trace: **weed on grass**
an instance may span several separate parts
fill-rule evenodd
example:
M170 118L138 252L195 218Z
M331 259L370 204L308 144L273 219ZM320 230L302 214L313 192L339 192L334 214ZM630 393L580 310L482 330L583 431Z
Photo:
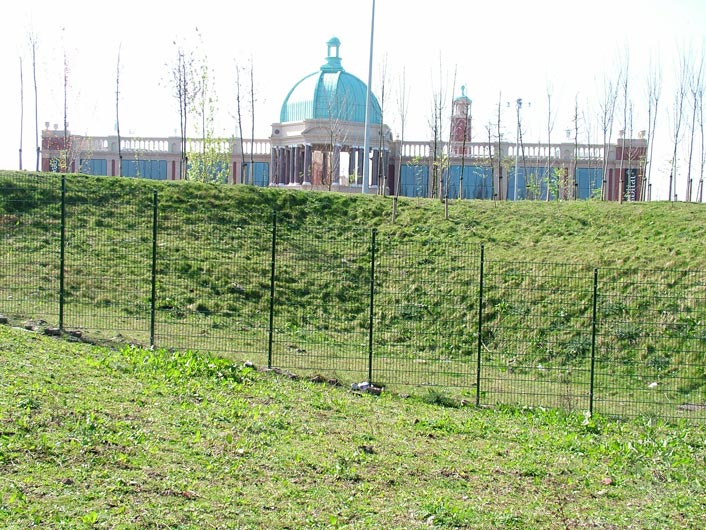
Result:
M441 405L439 395L426 402L385 392L378 396L354 392L346 387L260 370L244 363L186 351L151 350L134 347L104 348L0 325L0 525L4 528L294 528L701 528L705 525L706 433L703 426L685 423L669 424L645 418L623 422L550 410L503 407L492 410Z

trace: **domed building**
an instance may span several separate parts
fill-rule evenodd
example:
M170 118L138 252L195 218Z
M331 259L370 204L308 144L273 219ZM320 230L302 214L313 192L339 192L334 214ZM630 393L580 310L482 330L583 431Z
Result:
M615 142L609 144L581 143L570 137L551 143L531 143L505 139L491 130L474 138L472 123L472 101L462 86L461 95L453 98L448 141L438 138L414 140L399 138L393 142L390 128L383 123L383 112L376 97L370 94L368 150L365 154L367 86L360 79L344 70L339 52L340 40L333 38L326 43L328 51L325 63L316 71L302 78L287 93L280 110L279 123L272 123L270 138L223 138L214 140L224 159L213 165L213 181L260 186L289 186L293 188L357 193L366 191L403 196L460 199L513 200L586 199L598 196L611 201L649 201L650 193L645 177L647 142L642 132L637 138L626 138L623 130ZM132 137L75 135L47 122L42 133L42 170L47 171L68 171L99 175L174 180L190 176L190 168L183 169L181 137ZM203 144L200 138L188 138L187 153L198 153ZM369 169L367 186L362 186L365 163Z
M279 123L272 124L271 139L270 185L286 185L326 189L336 188L342 191L362 186L363 169L366 158L364 153L367 85L354 75L345 71L339 54L340 42L335 36L326 43L328 50L326 61L319 70L304 77L293 86L282 103ZM392 141L390 129L382 123L381 108L375 96L371 93L369 122L369 163L370 187L388 186L389 164L389 152Z

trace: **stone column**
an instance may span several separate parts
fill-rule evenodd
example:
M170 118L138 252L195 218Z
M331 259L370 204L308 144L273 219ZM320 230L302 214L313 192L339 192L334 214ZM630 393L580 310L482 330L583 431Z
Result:
M294 149L294 174L295 178L294 183L300 184L302 180L301 177L301 149L299 144L297 144Z
M284 184L285 174L286 176L285 169L285 149L281 146L278 150L279 158L278 173L277 184L280 185Z
M332 182L335 186L340 184L340 162L341 146L336 144L333 151L332 172Z
M372 178L373 176L371 186L379 186L379 177L380 155L380 151L377 149L373 149L372 168L371 172Z
M312 149L310 144L306 144L304 148L304 168L303 183L310 185L311 183L311 177L312 155Z
M271 150L270 158L269 179L269 184L272 184L276 182L276 176L275 172L276 166L275 167L277 147L273 147ZM234 177L235 179L235 174Z
M349 153L349 159L348 178L356 179L356 158L357 148L350 148ZM355 180L353 182L349 182L349 184L354 184Z
M360 178L363 174L363 163L365 162L364 149L360 148L358 148L358 163L356 169L356 182L357 184L360 179Z

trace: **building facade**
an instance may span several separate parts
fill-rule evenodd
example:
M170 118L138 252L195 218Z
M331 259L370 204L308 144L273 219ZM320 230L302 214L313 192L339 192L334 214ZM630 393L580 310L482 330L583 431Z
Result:
M454 99L448 141L394 141L390 129L383 123L380 105L372 93L367 107L367 86L360 79L344 70L339 52L340 40L333 38L326 43L328 51L325 64L295 84L283 102L278 122L272 124L270 137L266 139L220 139L214 143L228 167L219 166L217 179L227 183L357 193L367 188L372 193L422 197L446 197L454 199L535 200L597 198L634 201L647 200L644 178L647 144L643 134L636 138L625 138L622 133L615 142L606 145L577 143L568 139L553 145L505 141L501 138L490 138L486 141L472 141L472 101L462 88L460 96ZM47 124L42 134L42 170L78 172L96 175L134 177L162 180L178 180L182 172L181 138L177 137L139 138L121 136L118 150L118 136L94 137L74 135ZM197 153L204 147L197 138L187 141L187 152ZM362 186L366 162L368 166L368 186ZM368 154L365 150L366 123L368 127Z

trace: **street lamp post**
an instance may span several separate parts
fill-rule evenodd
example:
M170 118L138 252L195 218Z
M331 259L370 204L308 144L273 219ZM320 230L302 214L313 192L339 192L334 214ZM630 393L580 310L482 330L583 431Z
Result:
M375 0L372 0L372 15L371 20L370 43L368 78L368 82L366 92L366 105L365 112L364 137L363 176L362 191L364 194L368 192L369 166L369 153L370 119L372 70L373 48L374 25L375 15Z
M517 123L516 146L515 160L514 177L514 191L513 200L517 201L518 183L518 161L519 149L520 127L520 111L522 104L522 99L518 98L516 101L517 109Z

